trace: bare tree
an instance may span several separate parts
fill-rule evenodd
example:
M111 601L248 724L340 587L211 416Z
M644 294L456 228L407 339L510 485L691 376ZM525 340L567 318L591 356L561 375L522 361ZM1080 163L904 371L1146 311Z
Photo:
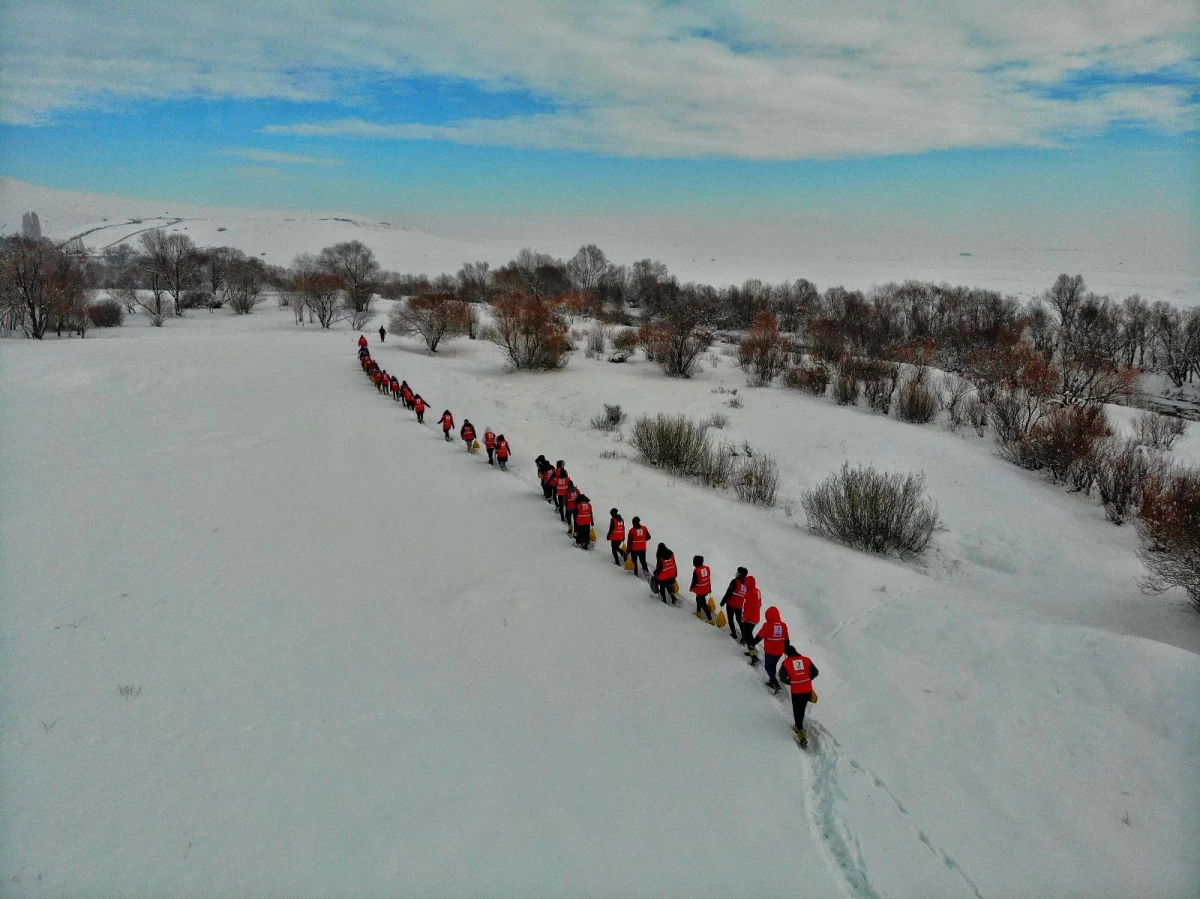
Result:
M249 314L261 300L267 274L265 265L261 260L252 257L244 258L231 263L226 276L227 295L230 308L237 314Z
M345 291L346 306L353 311L361 311L366 309L381 280L381 268L372 250L359 241L347 241L322 249L317 257L317 264L325 273L339 278Z
M409 298L395 306L390 316L388 330L397 335L420 335L430 352L436 352L441 341L467 333L469 310L468 304L449 293L431 293Z
M464 263L457 274L456 278L458 295L465 301L473 303L488 302L492 294L492 275L489 264L485 261L473 262Z
M23 330L27 337L41 340L52 325L60 332L64 327L70 328L76 314L84 314L87 296L82 269L76 257L46 240L32 240L25 238L12 238L5 242L0 255L0 305L4 306L6 319Z
M341 299L343 283L339 277L326 271L312 254L302 254L293 261L294 276L292 284L294 289L303 299L303 304L316 319L322 328L329 329L331 325L344 317L346 309Z
M514 292L496 298L492 303L496 325L491 340L503 350L512 368L518 370L554 370L566 365L570 348L565 325L552 300Z
M183 293L194 285L199 274L200 264L199 252L189 236L179 233L168 234L160 229L154 229L142 235L140 241L142 250L139 259L140 266L148 277L152 272L163 285L170 296L176 317L182 316L184 305L181 301Z
M237 248L222 246L199 251L200 278L205 293L210 298L209 305L210 313L218 304L233 303L229 291L229 273L234 266L246 260L246 254Z
M689 286L680 290L672 279L667 286L671 288L657 304L659 312L653 321L642 329L642 341L648 355L658 362L666 374L673 377L691 378L698 358L712 343L714 335L710 324L714 313L711 298Z
M567 264L567 270L573 287L576 291L592 293L597 291L608 266L608 261L602 250L594 244L589 244L580 248L575 255Z

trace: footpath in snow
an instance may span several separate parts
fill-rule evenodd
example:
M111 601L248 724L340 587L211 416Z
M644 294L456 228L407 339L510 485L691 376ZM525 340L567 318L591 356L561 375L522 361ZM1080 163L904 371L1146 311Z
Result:
M368 387L347 332L301 331L267 308L248 319L195 315L155 332L140 324L88 341L6 342L0 352L5 469L0 476L3 665L0 669L0 872L6 895L122 894L719 895L762 890L825 896L1192 895L1196 888L1198 627L1185 610L1137 595L1131 537L1089 507L994 459L985 444L842 409L780 390L749 391L728 432L780 457L789 498L849 459L926 473L947 525L923 567L870 558L807 535L796 512L765 512L599 452L629 449L585 427L602 402L621 402L628 412L712 413L741 376L726 358L691 383L669 382L648 365L611 366L577 357L558 375L504 375L495 348L463 341L432 358L392 339L371 351L440 409L506 433L515 453L509 474L497 472ZM772 698L728 637L659 602L601 551L579 553L538 493L531 458L563 458L598 510L640 516L683 562L703 552L721 585L744 563L822 671L813 722L819 751L804 756L790 739L787 697Z

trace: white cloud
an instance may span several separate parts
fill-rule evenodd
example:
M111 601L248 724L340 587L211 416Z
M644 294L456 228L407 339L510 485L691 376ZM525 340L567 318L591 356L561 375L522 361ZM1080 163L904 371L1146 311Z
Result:
M728 156L768 159L907 152L956 147L1040 144L1130 121L1175 132L1195 127L1197 9L1192 0L1095 0L1048 6L1038 0L978 4L944 0L885 9L870 0L820 0L804 4L738 4L709 0L659 7L594 0L569 3L529 0L484 5L464 0L362 0L351 7L329 0L295 0L281 16L273 7L229 1L148 6L129 0L49 0L36 4L10 4L0 23L0 118L15 123L37 122L73 108L144 98L217 97L339 101L353 108L362 86L378 79L430 75L468 79L490 89L521 89L546 99L553 112L496 119L474 118L434 126L417 122L373 122L367 105L336 121L267 128L273 133L440 140L519 147L560 148L644 156ZM1076 98L1050 92L1078 74L1103 70L1113 77ZM1190 87L1134 82L1131 77L1171 69L1189 73Z
M308 155L254 148L228 148L216 152L222 155L233 156L255 162L285 164L308 165L327 167L340 165L341 161L333 158L308 156Z

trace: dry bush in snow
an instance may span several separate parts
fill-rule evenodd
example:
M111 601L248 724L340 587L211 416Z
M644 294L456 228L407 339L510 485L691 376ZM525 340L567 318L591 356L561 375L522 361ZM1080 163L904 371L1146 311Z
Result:
M625 421L626 416L619 404L604 404L604 412L592 418L591 427L598 430L606 431L614 431Z
M1200 612L1200 469L1175 470L1161 477L1150 476L1144 485L1137 515L1137 529L1143 541L1138 554L1148 571L1141 585L1147 592L1160 593L1176 586L1185 590L1194 607Z
M733 491L741 501L772 508L776 502L779 480L779 466L775 459L766 453L745 458L735 468L732 478Z
M825 396L830 378L828 367L821 362L803 364L786 370L782 376L782 382L785 387L804 390L816 396Z
M516 290L493 299L494 335L489 338L503 350L512 368L516 370L556 370L566 365L570 350L567 329L552 300L522 293Z
M1176 440L1186 432L1186 424L1182 419L1147 411L1134 418L1134 429L1138 443L1160 450L1170 450Z
M920 424L928 423L934 419L938 411L938 396L925 382L923 378L919 376L908 379L900 388L896 406L896 417L903 421Z
M469 313L468 304L450 293L427 293L399 302L393 309L389 317L388 331L398 335L417 335L422 338L430 352L436 352L441 342L466 334Z
M861 550L904 557L917 556L926 549L939 522L936 505L925 495L923 474L881 473L870 467L851 468L847 462L842 469L802 496L802 502L811 529L817 533Z

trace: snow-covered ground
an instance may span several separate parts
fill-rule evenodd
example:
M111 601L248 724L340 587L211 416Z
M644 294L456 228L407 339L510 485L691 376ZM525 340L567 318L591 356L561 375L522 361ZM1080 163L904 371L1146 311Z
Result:
M730 359L714 354L693 382L672 381L643 361L618 366L576 355L559 374L507 374L494 346L455 341L435 356L393 337L372 352L440 409L506 433L517 455L505 476L372 391L356 366L352 333L295 328L288 313L264 307L248 318L200 313L153 330L140 321L86 338L0 344L0 552L4 602L0 603L0 879L6 895L715 895L774 893L816 896L1194 896L1200 888L1200 620L1181 595L1142 596L1133 531L1107 524L1099 507L997 459L989 441L906 424L779 388L749 390ZM821 670L808 755L792 743L789 707L765 691L728 636L660 603L600 551L575 551L535 488L532 456L562 457L598 507L637 516L685 562L703 552L721 585L746 564ZM797 496L846 461L925 473L946 525L922 563L904 564L854 552L807 533ZM644 468L620 440L587 427L605 401L638 412L727 413L725 437L773 453L782 464L784 501L769 512ZM1175 454L1200 459L1200 432L1193 422Z
M597 243L613 261L625 264L647 258L663 261L678 278L723 286L754 278L775 282L806 277L822 289L836 285L865 290L885 282L919 279L992 289L1024 298L1040 296L1061 272L1083 273L1090 289L1120 299L1137 292L1150 301L1164 300L1183 306L1200 304L1200 246L1195 239L1163 240L1144 232L1131 239L1087 237L1042 247L1020 233L972 238L958 232L934 233L925 227L898 228L871 221L843 221L838 217L727 222L724 227L702 226L685 216L494 222L489 224L445 222L431 227L393 217L388 222L349 212L280 211L201 206L56 190L0 177L0 234L19 232L23 212L37 211L44 233L60 240L80 235L90 249L136 240L139 234L154 226L189 234L199 246L231 245L275 264L287 265L299 252L314 252L340 241L358 239L372 248L385 268L408 273L455 273L464 262L484 260L498 267L526 246L567 259L586 243Z

